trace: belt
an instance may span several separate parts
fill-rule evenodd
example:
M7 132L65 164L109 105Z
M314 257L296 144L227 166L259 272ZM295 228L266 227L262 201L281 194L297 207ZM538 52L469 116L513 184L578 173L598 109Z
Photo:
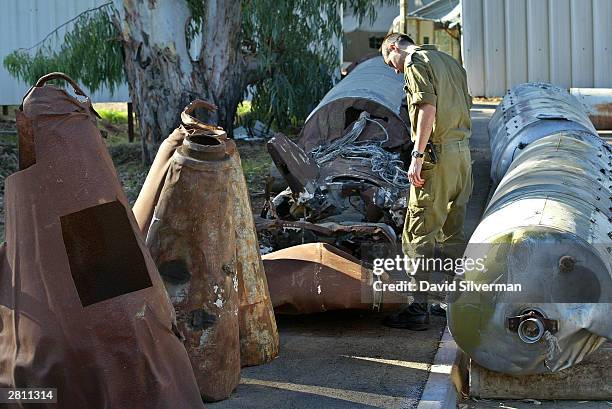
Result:
M434 144L437 153L469 151L469 139L465 139L463 140L454 141L441 144Z

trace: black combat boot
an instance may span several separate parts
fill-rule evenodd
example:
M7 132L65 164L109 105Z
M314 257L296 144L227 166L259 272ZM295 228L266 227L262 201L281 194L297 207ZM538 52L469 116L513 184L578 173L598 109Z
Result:
M444 306L441 304L432 304L430 307L430 314L438 316L447 318L446 317L446 311L445 306Z
M394 328L399 328L420 331L427 330L429 327L429 312L427 303L411 303L398 311L387 316L383 321L383 325Z

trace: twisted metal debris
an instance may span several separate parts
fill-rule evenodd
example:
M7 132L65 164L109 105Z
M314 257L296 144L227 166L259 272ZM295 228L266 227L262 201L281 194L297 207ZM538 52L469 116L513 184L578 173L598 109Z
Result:
M322 145L314 149L311 153L318 165L322 165L339 157L347 159L352 159L361 160L365 163L369 163L374 173L391 185L398 189L403 190L408 189L410 184L407 176L407 172L403 170L404 165L403 161L399 158L399 154L390 152L384 149L383 146L389 140L389 136L385 128L378 122L370 119L370 115L367 111L363 111L360 115L358 120L354 123L352 129L344 136L335 140L327 145ZM366 127L366 121L378 125L385 135L385 140L356 141Z

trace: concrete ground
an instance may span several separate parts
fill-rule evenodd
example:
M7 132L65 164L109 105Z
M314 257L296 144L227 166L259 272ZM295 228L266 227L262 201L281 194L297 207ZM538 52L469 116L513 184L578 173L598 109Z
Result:
M307 316L277 316L281 342L280 356L269 364L243 369L241 383L229 399L208 406L215 409L228 408L373 408L414 408L418 403L445 326L445 319L432 317L433 322L429 331L417 332L386 328L381 325L382 314L353 311L341 311ZM472 111L474 120L471 144L475 186L466 221L466 232L471 235L481 216L489 191L489 179L490 157L486 125L495 105L475 105Z
M277 320L281 339L280 356L269 364L243 369L241 383L229 400L206 406L214 408L370 408L413 408L417 404L445 324L444 319L436 317L429 331L417 332L386 328L379 324L383 315L356 311L341 311L297 317L279 316Z

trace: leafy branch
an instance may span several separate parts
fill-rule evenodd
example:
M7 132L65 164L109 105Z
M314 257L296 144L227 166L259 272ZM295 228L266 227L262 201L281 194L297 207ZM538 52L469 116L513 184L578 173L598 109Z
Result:
M38 43L26 49L22 48L14 51L4 58L3 65L11 75L28 83L32 84L43 75L52 71L62 71L82 83L93 93L105 85L112 92L126 80L123 68L122 46L119 40L120 36L111 21L112 2L109 2L93 9L87 10L56 28ZM59 41L59 30L73 22L72 30L67 30L59 47L54 47L53 39Z

